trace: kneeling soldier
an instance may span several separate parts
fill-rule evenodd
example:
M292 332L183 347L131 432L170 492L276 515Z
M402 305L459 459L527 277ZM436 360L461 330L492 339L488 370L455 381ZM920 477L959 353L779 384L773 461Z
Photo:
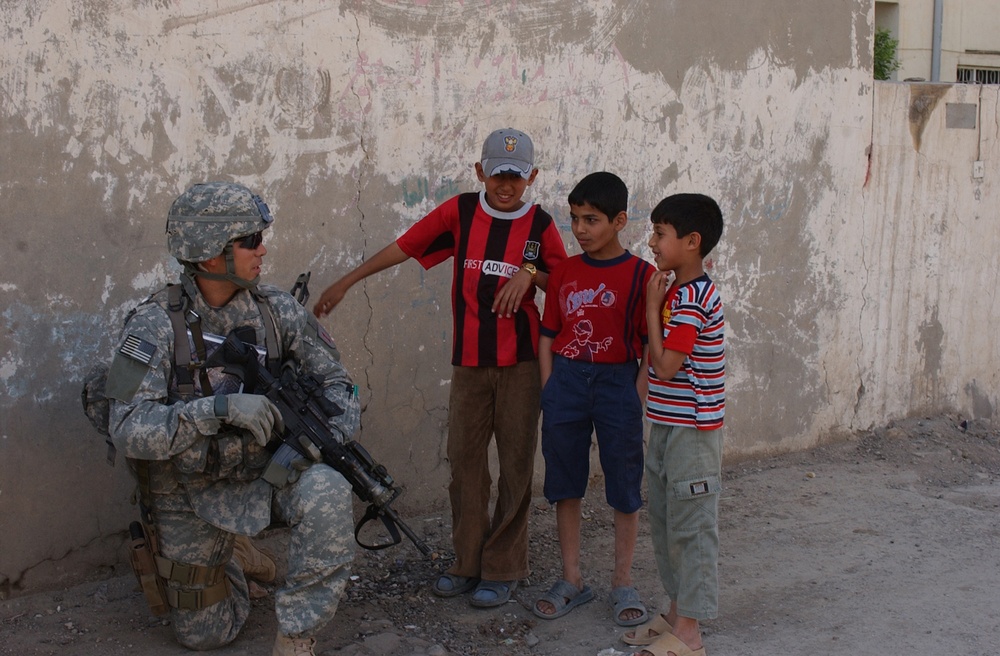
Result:
M276 372L283 366L294 366L323 380L323 394L342 409L351 405L352 382L329 335L289 293L258 283L261 263L266 251L262 240L273 219L263 201L242 185L227 183L195 184L174 201L167 219L167 248L183 267L180 282L151 295L127 320L108 375L106 394L111 401L110 430L114 445L125 456L138 481L143 521L150 543L155 544L156 577L178 641L190 649L207 650L233 642L246 620L251 605L247 574L273 575L272 565L241 536L255 536L275 521L291 527L286 579L274 595L279 630L272 654L313 654L314 636L332 618L346 584L354 551L351 488L340 474L327 465L299 462L287 485L277 488L260 478L271 454L264 446L283 429L279 411L265 396L246 393L220 369L203 366L214 345L234 330L244 341L258 345L261 364ZM346 412L330 422L345 440L357 429L358 412Z

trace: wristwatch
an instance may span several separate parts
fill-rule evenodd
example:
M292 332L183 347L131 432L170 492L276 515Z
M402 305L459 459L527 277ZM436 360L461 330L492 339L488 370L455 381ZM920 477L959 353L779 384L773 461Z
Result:
M521 265L521 269L528 271L530 274L532 283L536 282L537 273L537 269L534 264L525 262Z

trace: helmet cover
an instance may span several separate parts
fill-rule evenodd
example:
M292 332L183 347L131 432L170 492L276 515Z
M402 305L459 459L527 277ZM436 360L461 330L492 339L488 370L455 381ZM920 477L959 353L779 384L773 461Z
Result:
M210 182L192 185L174 201L168 213L166 231L169 252L181 262L203 262L223 253L228 242L259 232L269 227L273 219L267 206L261 198L242 185L228 182Z

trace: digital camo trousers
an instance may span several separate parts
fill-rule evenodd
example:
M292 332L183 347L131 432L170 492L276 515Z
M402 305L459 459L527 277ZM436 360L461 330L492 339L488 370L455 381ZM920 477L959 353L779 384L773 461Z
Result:
M273 492L271 502L273 520L291 526L285 583L275 593L275 607L280 632L290 636L311 636L332 619L345 588L354 554L353 517L350 486L339 473L326 465L316 465L303 472L296 482ZM248 586L242 571L232 558L234 535L208 524L189 510L158 510L154 513L161 555L175 562L214 567L224 562L232 593L227 599L199 610L171 609L172 626L179 642L188 648L202 650L217 648L233 641L246 621L250 607ZM184 590L196 590L199 586L181 586L169 581L168 586Z

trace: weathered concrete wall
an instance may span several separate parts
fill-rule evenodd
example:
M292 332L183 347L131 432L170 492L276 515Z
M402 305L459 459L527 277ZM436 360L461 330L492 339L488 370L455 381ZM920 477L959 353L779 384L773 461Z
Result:
M860 322L842 321L846 350L830 359L857 360L848 367L856 372L843 390L844 401L855 386L858 406L853 411L855 425L879 423L886 417L951 408L971 418L995 418L1000 398L1000 346L988 324L998 313L997 287L1000 282L1000 267L994 254L1000 246L1000 166L1000 86L878 83L876 94L874 144L869 177L862 191L863 215L842 238L859 245L862 257L846 283L855 299L847 315L858 314Z
M177 273L164 251L164 216L171 199L193 181L224 177L259 189L277 217L264 272L266 281L289 286L300 271L311 270L316 291L386 244L438 202L477 185L471 168L486 133L510 124L532 133L542 171L531 195L559 217L567 245L575 253L564 198L576 180L592 170L614 170L630 184L633 219L625 237L635 252L645 253L648 210L668 192L701 191L718 197L729 223L711 268L726 295L730 348L729 454L803 448L825 437L919 411L947 408L989 417L997 403L996 377L983 356L996 348L965 318L995 281L991 250L964 246L997 244L984 208L997 205L989 177L965 194L950 176L955 156L967 170L972 156L938 126L945 101L927 109L916 148L909 104L882 88L876 104L871 77L871 1L781 5L755 0L725 7L688 1L446 0L285 1L12 0L0 6L5 32L0 71L2 270L0 277L0 597L86 575L117 560L123 526L133 516L125 467L107 468L101 443L79 410L79 383L93 360L105 359L127 309ZM444 459L451 332L448 266L425 272L412 262L359 284L327 322L364 393L364 440L409 490L401 509L443 505L448 473ZM990 137L979 144L988 166L996 162L995 92L988 106ZM959 269L985 266L972 286ZM889 130L873 129L873 106ZM930 244L935 257L916 263Z

